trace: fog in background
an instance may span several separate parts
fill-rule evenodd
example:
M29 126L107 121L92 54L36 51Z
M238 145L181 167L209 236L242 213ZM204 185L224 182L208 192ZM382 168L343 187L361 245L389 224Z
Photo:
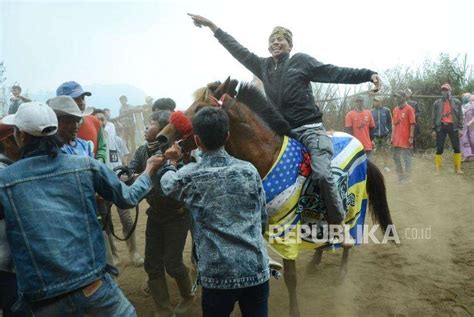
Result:
M268 56L267 39L274 26L281 25L291 29L294 35L294 52L304 52L321 61L341 66L369 68L380 72L400 64L416 68L427 58L436 58L442 51L452 56L468 54L470 64L474 55L474 44L471 36L474 1L374 1L370 0L348 1L212 1L208 0L190 1L0 1L0 59L5 62L7 69L7 86L17 82L31 95L40 100L53 94L58 85L65 81L74 80L92 90L93 96L88 99L89 106L113 108L114 114L118 114L118 96L129 93L130 104L143 104L145 95L173 98L182 110L190 104L192 91L211 81L224 79L229 76L250 82L252 75L226 52L209 30L195 27L186 13L190 12L206 16L259 56Z

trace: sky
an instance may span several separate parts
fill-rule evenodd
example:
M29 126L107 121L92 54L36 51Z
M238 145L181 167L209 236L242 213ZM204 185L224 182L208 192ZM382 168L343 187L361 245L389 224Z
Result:
M0 0L0 60L5 61L9 86L16 81L29 91L53 91L64 81L75 80L83 85L104 84L126 84L135 86L155 98L171 96L182 110L190 106L192 91L212 81L224 79L228 76L249 82L253 76L221 46L208 28L196 28L186 13L200 14L210 19L257 55L268 56L267 39L274 25L282 25L293 31L293 52L304 52L323 62L347 67L368 68L380 72L397 65L417 67L427 58L436 59L441 52L449 53L452 57L467 54L470 64L474 64L474 42L466 40L472 37L474 5L473 0L433 1L399 0L364 0L260 1L256 0L214 1L209 0L141 1L42 1Z

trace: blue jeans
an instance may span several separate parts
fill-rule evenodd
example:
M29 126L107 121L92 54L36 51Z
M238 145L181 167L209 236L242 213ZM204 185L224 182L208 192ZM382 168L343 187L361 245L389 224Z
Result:
M331 161L333 157L333 147L331 139L328 136L324 127L321 125L313 128L303 126L292 130L292 132L297 137L298 141L304 144L311 156L311 161L312 177L315 183L319 186L320 194L325 203L327 211L327 217L330 224L339 224L344 220L345 212L339 192L338 188L331 170Z
M33 303L30 304L35 317L90 316L99 317L118 316L122 317L137 316L134 308L127 299L108 273L101 278L102 285L91 294L86 295L82 289L70 293L57 300L49 300L43 301L43 304ZM44 305L45 301L48 304Z
M237 289L216 289L202 288L202 305L203 317L225 317L230 315L234 308L235 302L239 301L239 306L243 317L268 317L268 311L269 283L268 281L262 284L250 287Z
M393 157L396 168L396 171L399 178L399 180L401 180L409 177L411 172L412 149L396 147L393 147ZM402 162L402 158L404 162L404 166L403 168Z

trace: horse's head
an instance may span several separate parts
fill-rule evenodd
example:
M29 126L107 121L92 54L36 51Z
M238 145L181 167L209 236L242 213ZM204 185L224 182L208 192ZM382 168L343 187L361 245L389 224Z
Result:
M170 118L170 123L157 135L156 139L163 151L175 142L179 142L184 152L189 152L196 147L193 136L191 121L194 116L201 108L213 106L216 107L222 107L224 103L235 97L236 93L236 88L238 84L238 80L231 80L229 76L224 83L218 82L214 82L210 83L206 86L199 89L194 93L194 98L195 100L190 107L183 112L178 111L173 113Z

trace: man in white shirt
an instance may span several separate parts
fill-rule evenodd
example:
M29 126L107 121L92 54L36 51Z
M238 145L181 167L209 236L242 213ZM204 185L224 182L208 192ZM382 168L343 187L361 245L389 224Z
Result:
M107 146L108 154L106 164L109 168L113 169L123 165L123 159L130 153L126 146L124 141L117 135L115 133L115 126L113 133L109 133L106 128L106 123L107 121L104 110L99 109L95 109L93 113L101 123L104 130L104 135L107 141ZM129 252L131 262L137 267L143 265L144 261L143 257L138 253L136 245L136 238L134 231L126 242ZM130 231L133 227L133 220L129 209L125 210L117 208L122 226L123 235L127 236ZM118 265L120 262L120 258L116 249L111 231L112 221L108 221L105 225L111 248L114 265ZM112 203L108 202L106 204L108 209L112 208Z

